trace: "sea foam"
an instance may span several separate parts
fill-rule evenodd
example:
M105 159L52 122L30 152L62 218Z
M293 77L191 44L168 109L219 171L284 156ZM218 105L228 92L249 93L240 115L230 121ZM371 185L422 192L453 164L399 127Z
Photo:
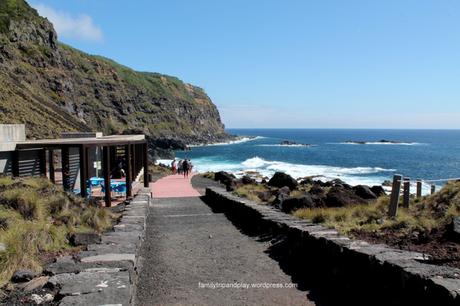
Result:
M226 142L220 142L207 144L203 144L189 145L189 147L198 147L215 146L230 145L234 144L238 144L256 140L266 138L261 136L257 136L255 137L242 137L235 140L233 140Z
M397 146L414 146L427 145L426 143L410 142L395 142L397 143L391 142L380 142L376 141L378 142L367 142L361 143L349 142L331 143L332 144L354 145L385 145L392 146L390 145Z
M279 161L272 161L257 157L250 158L240 163L235 161L225 160L220 160L215 157L204 157L191 160L195 166L196 171L201 172L214 171L225 171L230 172L238 176L241 176L248 172L258 172L263 176L270 177L276 172L284 172L296 178L310 176L314 176L322 180L330 180L339 178L352 185L364 184L367 185L379 185L387 178L389 173L395 171L395 169L387 169L379 167L340 167L324 165L313 165L297 164ZM169 164L171 160L162 163Z

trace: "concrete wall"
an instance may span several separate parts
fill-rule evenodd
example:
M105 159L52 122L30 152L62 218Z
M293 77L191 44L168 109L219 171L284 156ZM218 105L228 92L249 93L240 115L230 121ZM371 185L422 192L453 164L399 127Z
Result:
M16 142L23 141L25 140L25 124L0 124L0 174L4 174L7 175L11 174L11 154L10 152L15 150Z
M95 138L102 137L104 133L100 132L64 132L62 133L61 134L61 138Z
M13 142L24 141L25 139L25 125L23 124L0 124L0 143Z
M205 200L214 212L223 212L244 233L266 242L270 245L266 252L273 258L277 260L284 271L291 275L293 282L298 283L300 288L307 291L310 297L320 305L429 305L460 305L460 269L433 265L425 263L426 259L419 253L390 248L383 244L375 245L341 236L337 231L289 215L266 205L260 205L227 192L222 188L207 188Z

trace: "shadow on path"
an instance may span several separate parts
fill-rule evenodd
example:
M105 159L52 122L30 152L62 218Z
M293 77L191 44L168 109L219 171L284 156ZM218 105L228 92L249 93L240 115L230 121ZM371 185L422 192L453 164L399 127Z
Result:
M246 211L239 211L224 209L225 205L219 206L209 201L204 195L202 200L216 213L223 213L232 224L243 233L261 242L270 242L270 246L264 251L277 262L284 273L290 276L293 282L298 284L298 289L308 291L307 297L317 305L324 306L347 305L359 306L370 305L376 306L409 305L431 305L429 301L420 300L417 296L408 295L398 289L394 288L389 280L403 277L395 274L377 277L375 271L364 268L360 258L351 259L345 255L332 255L317 251L315 246L322 248L318 243L302 243L302 239L288 233L283 233L279 229L271 227L269 223Z
M342 298L334 298L337 292L331 292L333 288L329 287L319 286L312 265L308 264L308 258L303 256L304 252L297 243L290 241L287 235L275 233L270 229L253 220L250 220L250 216L243 218L221 208L211 202L203 195L200 199L209 206L214 213L223 213L234 226L244 234L251 237L260 242L270 242L270 245L265 252L273 259L278 262L281 269L285 273L291 277L293 283L297 284L299 290L308 291L308 298L319 306L326 306L347 305ZM355 303L351 305L359 305Z

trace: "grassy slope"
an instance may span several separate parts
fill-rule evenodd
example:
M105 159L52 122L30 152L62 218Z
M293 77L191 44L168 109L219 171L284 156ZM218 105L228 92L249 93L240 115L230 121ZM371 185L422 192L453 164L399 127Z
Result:
M202 89L185 83L177 78L156 73L138 72L104 57L90 55L63 44L51 42L49 37L53 27L23 0L0 0L0 81L5 86L0 87L0 123L27 123L30 137L39 138L59 135L61 131L90 130L97 130L109 133L120 133L126 130L137 129L155 137L178 136L184 138L188 137L200 139L210 134L220 135L224 132L217 109ZM10 24L14 25L14 30L9 29Z
M355 231L376 232L388 230L397 230L401 237L408 236L414 232L421 232L428 233L433 230L444 229L447 225L451 223L453 216L460 216L460 182L450 182L437 193L433 195L424 197L420 199L412 199L409 208L399 207L397 217L393 219L388 218L387 214L389 205L389 196L382 197L373 203L340 208L328 208L300 209L293 213L298 217L311 220L316 223L322 223L328 226L335 228L345 234L351 234Z
M9 27L10 21L12 19L18 19L27 18L31 19L36 18L36 13L32 10L30 8L24 1L18 0L0 0L0 32L3 33L7 32Z
M56 252L72 248L68 241L69 235L75 232L86 232L90 231L101 232L110 227L115 216L104 208L91 207L82 199L63 192L60 188L50 183L47 179L39 178L18 179L14 180L8 177L0 177L0 242L6 244L6 251L0 252L0 287L9 281L15 270L22 269L30 269L40 272L42 263L39 256L47 252Z
M352 205L345 207L329 208L325 207L313 208L304 208L294 211L293 215L303 219L308 219L315 223L322 224L339 230L341 233L351 235L355 232L364 232L383 233L387 230L396 232L402 237L406 237L415 232L420 232L428 234L434 230L444 230L452 221L453 217L460 216L460 182L449 182L438 192L433 195L423 197L419 199L412 197L409 208L399 206L397 218L389 218L387 214L389 206L389 196L383 196L372 202L365 204ZM257 194L269 190L266 186L262 184L239 185L235 190L233 194L247 198L260 204L268 204L261 201ZM307 191L302 187L291 192L290 197L300 197ZM213 173L207 173L205 177L213 178ZM273 196L270 201L274 200Z

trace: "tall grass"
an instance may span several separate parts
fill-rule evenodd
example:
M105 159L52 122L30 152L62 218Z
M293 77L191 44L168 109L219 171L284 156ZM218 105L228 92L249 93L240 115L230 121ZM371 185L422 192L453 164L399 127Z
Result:
M261 184L245 184L247 185L242 185L237 187L234 191L234 195L235 194L239 196L244 197L250 200L255 202L260 203L262 202L258 195L261 192L269 191L267 187Z
M418 199L412 199L409 208L399 207L397 217L389 219L387 215L389 203L389 196L384 196L371 203L337 208L324 208L300 209L292 213L296 216L304 219L308 219L315 223L320 223L336 229L345 234L350 234L356 230L368 231L391 230L397 230L401 236L407 235L415 231L422 232L427 232L447 226L455 216L460 216L460 182L452 182L447 184L436 194Z
M110 227L115 216L105 208L90 206L83 199L64 192L44 178L15 179L0 177L0 242L6 245L6 251L0 252L0 287L8 282L14 272L19 269L29 269L40 272L42 263L39 258L43 253L60 251L71 248L68 241L69 236L75 232L85 232L90 231L101 232Z

